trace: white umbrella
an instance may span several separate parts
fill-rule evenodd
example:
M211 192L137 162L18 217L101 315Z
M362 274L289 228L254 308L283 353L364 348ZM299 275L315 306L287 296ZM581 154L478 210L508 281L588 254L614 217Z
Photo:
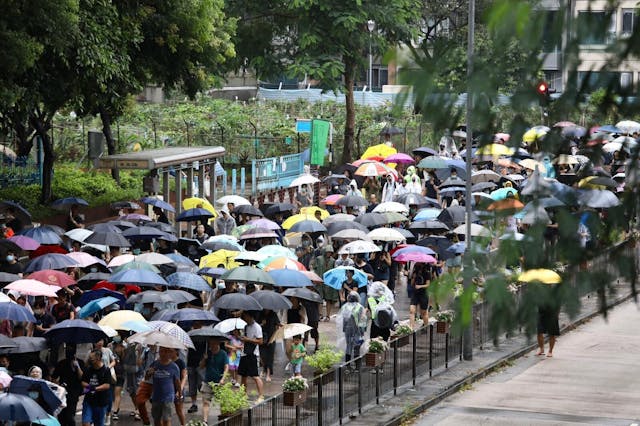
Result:
M64 235L66 236L70 239L74 241L82 242L91 235L93 234L93 231L83 228L77 228L66 232Z
M628 134L636 132L640 132L640 123L630 120L624 120L619 122L614 126L620 129L624 133Z
M339 213L337 214L331 215L323 220L322 222L325 226L330 224L333 223L343 221L353 221L355 218L355 216L349 214Z
M393 229L387 228L377 228L368 233L367 237L374 241L395 242L401 242L407 239L398 231Z
M113 327L103 325L99 325L99 326L105 334L109 337L113 337L119 334L118 333L115 329L111 328Z
M542 173L546 173L546 166L542 163L538 161L531 159L528 158L523 160L519 163L520 166L530 170L536 170L536 168Z
M338 253L341 254L348 253L346 254L367 253L376 252L380 251L380 247L369 241L358 240L360 241L354 241L344 245L340 249Z
M292 181L289 186L291 188L296 187L307 184L311 185L319 182L321 181L317 178L309 174L303 174L297 178Z
M209 237L205 242L227 241L231 241L236 242L238 241L238 238L232 235L226 234L220 234L222 235L217 235Z
M475 184L481 182L496 182L500 181L501 177L499 174L492 170L487 169L485 170L480 170L472 173L471 182Z
M242 205L252 205L250 201L249 201L243 197L236 195L228 195L220 198L216 200L216 204L221 205L225 205L229 203L233 203L235 207Z
M234 260L239 261L251 261L260 262L264 260L269 257L269 256L263 253L260 253L252 251L246 251L244 252L240 252L234 259Z
M143 345L152 346L158 345L158 346L170 348L186 350L187 346L177 338L168 334L162 332L158 330L154 330L150 331L137 333L127 339L128 343L138 343Z
M139 262L145 262L154 265L172 264L175 263L172 259L162 254L158 253L144 253L137 256L136 255L135 260Z
M278 329L274 333L269 341L271 343L277 340L288 339L295 337L293 336L302 335L313 328L305 324L299 323L292 323L290 324L286 324Z
M369 240L367 233L361 230L357 229L346 229L336 233L331 236L332 240L341 240L339 239L348 240Z
M560 155L553 159L552 162L553 164L570 165L579 164L579 162L573 155L561 154Z
M622 143L616 142L610 142L604 145L603 145L602 149L604 152L611 153L622 150Z
M474 192L473 191L472 196L479 196L479 197L488 199L493 200L493 199L490 194L489 194L482 192Z
M111 259L107 266L110 268L117 267L131 262L135 260L137 258L132 254L124 254L115 257Z
M390 201L392 202L387 202L381 203L373 209L373 212L378 213L394 212L403 213L408 213L409 209L406 205L396 202Z
M236 329L243 330L247 324L245 321L240 318L229 318L220 322L214 326L214 330L217 330L223 333L229 333Z
M490 237L491 235L490 231L486 228L480 225L472 223L471 226L471 236L474 237L482 236L486 237ZM462 224L454 229L452 232L461 235L465 235L466 231L466 224Z

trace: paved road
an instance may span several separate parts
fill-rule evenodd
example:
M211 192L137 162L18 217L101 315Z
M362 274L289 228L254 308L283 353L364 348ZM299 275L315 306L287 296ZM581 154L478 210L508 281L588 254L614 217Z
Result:
M622 425L640 424L640 311L631 301L621 305L611 312L608 323L600 316L585 325L559 338L552 358L536 356L535 351L517 361L513 365L477 383L470 389L447 399L416 419L415 425L571 425L579 424Z

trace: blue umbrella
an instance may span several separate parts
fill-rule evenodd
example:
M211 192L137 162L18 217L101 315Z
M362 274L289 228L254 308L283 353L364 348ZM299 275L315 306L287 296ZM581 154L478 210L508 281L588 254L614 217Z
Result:
M194 208L185 210L176 217L175 221L186 221L188 222L193 221L197 221L206 220L213 217L214 215L206 209L200 208Z
M25 272L29 273L47 269L60 270L79 266L77 262L68 256L56 253L50 253L38 257L32 260L25 268Z
M88 343L94 343L101 339L108 337L101 328L96 324L87 320L75 319L73 320L65 320L52 326L49 330L45 332L45 336L52 344L60 344L65 343L69 344Z
M92 301L109 296L117 299L119 304L121 308L124 307L126 299L124 295L121 293L104 288L84 292L76 304L78 306L84 306Z
M153 330L154 329L145 322L141 321L131 320L133 321L127 321L122 324L123 330L129 330L137 333L138 332L144 332Z
M44 426L60 426L60 423L56 417L49 415L50 416L46 419L38 419L32 422L34 424L38 424Z
M171 212L175 212L175 208L170 204L162 200L156 198L150 197L145 197L141 199L141 202L157 207L163 210Z
M360 270L352 267L338 267L325 272L323 275L324 284L325 284L337 290L341 289L346 278L346 271L349 270L353 271L354 273L353 279L358 283L358 287L362 287L366 286L368 280L366 274Z
M311 233L316 232L326 232L327 230L325 226L320 223L316 221L310 220L305 220L298 222L292 226L289 230L291 232L307 232Z
M448 248L446 250L452 253L456 254L460 254L464 253L466 249L466 245L465 242L459 242L454 244L453 244Z
M78 317L82 319L87 317L107 307L116 303L120 303L121 300L115 297L111 296L108 296L93 300L86 304L82 308L78 313Z
M296 270L290 269L280 269L276 270L272 270L267 272L273 279L275 283L274 285L280 287L305 287L313 285L311 281L305 275L300 272Z
M48 419L49 415L36 401L26 396L13 393L2 393L0 396L0 417L3 421L22 422L33 422L40 419Z
M170 322L175 321L179 322L182 321L194 321L215 322L220 320L212 311L206 311L201 309L191 308L184 308L182 309L170 309L161 311L153 316L152 321L166 321Z
M13 377L13 379L9 387L9 392L11 393L29 396L29 393L37 389L46 405L45 410L51 414L63 403L56 395L49 386L47 382L43 380L25 376L18 375Z
M143 269L129 269L113 274L109 280L109 282L116 284L133 284L141 286L156 286L160 285L167 286L170 284L157 273Z
M416 215L415 215L413 220L416 221L432 220L437 218L438 216L442 211L441 209L433 208L428 208L420 210Z
M56 231L47 226L38 226L40 227L29 228L24 230L20 232L20 235L26 236L31 238L41 244L54 245L62 244L62 240Z
M505 187L494 190L490 195L493 200L497 201L505 199L510 195L515 196L519 193L518 192L517 190L511 187Z
M613 125L605 125L597 128L597 131L600 132L614 133L619 134L623 133L623 131L615 126Z
M175 287L184 288L190 289L198 291L210 291L211 288L207 282L200 276L196 274L187 272L177 272L168 276L166 280L170 284Z
M18 321L24 321L33 323L37 322L33 314L25 307L16 303L4 302L0 304L0 319L4 319Z
M224 268L201 268L197 273L198 275L202 275L214 278L217 278L227 272L228 271Z
M77 197L68 197L60 199L54 201L51 205L52 207L57 208L61 208L73 205L79 205L88 206L89 204L87 201L81 198Z
M166 256L173 260L176 264L183 264L195 267L197 267L197 265L189 258L185 256L178 253L170 253L164 255Z

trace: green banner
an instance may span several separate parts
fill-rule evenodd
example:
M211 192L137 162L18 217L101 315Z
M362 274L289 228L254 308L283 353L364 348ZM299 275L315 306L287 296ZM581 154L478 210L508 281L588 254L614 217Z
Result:
M326 148L329 137L331 124L329 121L321 120L312 120L311 139L311 150L310 163L313 165L317 165L322 166L324 163Z

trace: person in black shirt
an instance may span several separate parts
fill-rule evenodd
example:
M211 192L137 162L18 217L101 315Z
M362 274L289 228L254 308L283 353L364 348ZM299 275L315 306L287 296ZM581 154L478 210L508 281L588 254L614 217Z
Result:
M367 275L367 279L370 283L374 276L374 271L370 263L366 261L363 255L359 254L356 259L355 263L355 267L363 272ZM367 286L362 286L357 289L361 300L361 304L366 307L367 305L366 299L367 297Z
M7 251L5 258L0 261L0 272L4 272L14 274L22 274L23 268L17 261L17 257L15 252L11 251Z
M319 337L318 328L320 319L319 304L311 301L303 300L302 303L305 309L307 316L307 325L313 328L309 332L305 333L304 340L305 346L309 336L314 339L315 343L314 352L316 351L319 345Z
M189 413L193 413L197 412L197 392L200 388L202 383L202 378L198 372L199 364L201 359L206 352L207 346L205 341L194 339L193 344L194 342L195 349L189 349L187 355L187 369L189 393L191 400L191 405L187 412ZM192 328L193 330L202 328L202 323L199 321L194 321Z
M276 313L271 310L266 309L262 311L260 322L263 332L263 344L259 345L260 356L262 363L266 381L270 383L274 368L273 366L274 362L275 350L276 342L269 342L275 332L281 325L280 321Z
M169 224L170 223L168 218L166 214L161 208L157 207L153 207L153 211L156 216L156 220L157 222Z
M55 382L65 387L67 391L66 400L66 406L58 415L61 426L75 426L75 421L74 419L79 398L83 391L83 388L81 380L85 366L83 361L76 358L76 347L66 347L66 357L56 365L52 377Z
M110 397L110 389L112 380L111 375L109 370L102 361L102 352L98 349L94 349L89 356L89 366L84 372L82 378L82 385L86 393L83 401L82 418L82 422L83 426L89 426L92 422L94 426L104 426L104 422Z
M45 304L43 300L38 300L33 304L33 309L34 317L38 320L34 324L33 337L44 337L44 333L56 323L54 317L45 310Z

